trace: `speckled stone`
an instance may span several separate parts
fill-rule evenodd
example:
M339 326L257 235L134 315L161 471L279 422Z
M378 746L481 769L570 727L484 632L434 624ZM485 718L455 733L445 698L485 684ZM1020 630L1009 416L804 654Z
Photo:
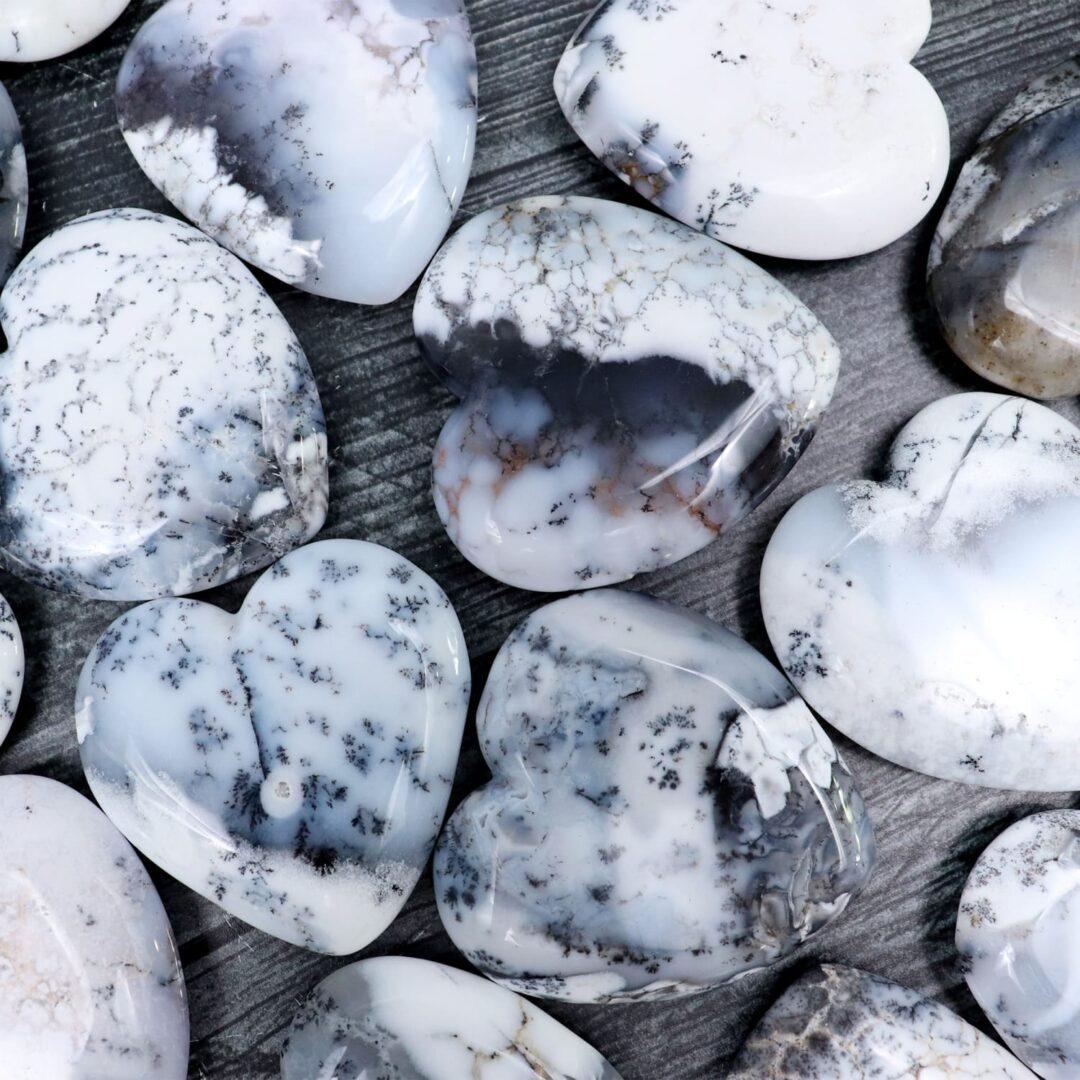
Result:
M262 270L310 293L359 303L384 304L400 297L417 279L440 244L463 197L472 164L477 118L475 53L463 3L458 0L169 0L153 14L136 36L118 74L117 103L121 128L130 148L150 179L180 211L221 243Z
M11 775L0 777L0 999L0 1069L5 1080L183 1080L187 1075L189 1027L183 979L170 927L158 895L136 853L94 805L73 790L51 780L33 776Z
M703 616L632 593L600 590L540 608L512 634L496 658L478 711L478 734L494 779L467 798L451 817L437 847L434 869L439 912L453 942L480 971L511 989L536 996L600 1003L666 998L699 991L739 978L788 954L842 912L868 881L875 857L871 824L858 791L835 749L786 679L748 644Z
M388 1080L620 1080L618 1073L597 1051L531 1003L475 975L424 960L401 957L379 957L344 967L320 983L293 1019L282 1056L282 1080L313 1080L317 1078Z
M14 614L6 600L0 595L0 745L10 731L20 701L24 678L25 664L23 642L20 630Z
M110 818L144 855L226 911L277 937L318 951L342 955L364 948L386 928L404 905L431 853L449 798L469 699L469 663L458 621L446 596L432 579L394 552L358 540L315 543L288 555L256 582L236 617L196 600L166 600L134 608L105 630L83 668L75 700L80 754L92 791Z
M937 230L929 262L929 290L949 344L970 368L1003 387L1041 399L1080 394L1080 59L1074 58L1027 87L990 126L963 170Z
M0 83L0 286L6 281L22 248L28 211L29 193L26 158L19 120L6 89Z
M326 437L322 409L307 358L282 315L242 264L202 234L181 222L141 210L114 210L79 219L56 231L24 259L0 295L0 319L9 347L0 361L0 474L4 495L0 512L0 559L7 570L44 585L95 599L133 600L200 591L265 566L318 532L326 516L328 493Z
M131 0L3 0L0 10L0 62L32 62L56 58L79 49L107 29L128 6Z
M584 198L544 197L495 208L472 219L439 251L418 292L413 321L421 349L436 373L463 399L437 440L434 465L435 504L452 540L471 562L497 579L529 590L564 591L610 584L675 562L703 548L757 506L786 476L808 444L834 389L840 365L839 348L817 318L779 283L740 255L682 225L625 205Z

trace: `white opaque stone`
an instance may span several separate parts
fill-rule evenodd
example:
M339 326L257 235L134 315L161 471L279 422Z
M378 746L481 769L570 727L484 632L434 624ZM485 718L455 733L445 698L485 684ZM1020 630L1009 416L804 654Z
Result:
M14 614L6 600L0 595L0 745L10 731L20 701L24 678L25 662L22 636Z
M401 957L380 957L344 967L319 984L293 1020L282 1056L282 1080L471 1080L620 1080L618 1073L595 1049L528 1001L475 975L424 960Z
M955 939L970 989L1004 1040L1037 1074L1049 1080L1073 1080L1080 1075L1080 810L1057 810L1034 815L1012 825L983 852L969 877L961 898Z
M602 0L572 40L556 72L555 90L565 115L588 147L636 192L685 223L740 248L790 258L831 259L871 252L903 236L929 212L944 184L949 164L949 122L935 90L910 63L928 34L931 18L930 0L745 0L718 4L715 0Z
M91 41L111 25L128 6L131 0L3 0L0 4L0 62L29 62L55 58L71 52Z
M814 710L856 742L900 765L942 778L1014 790L1077 790L1080 786L1080 732L1075 713L1080 694L1080 565L1073 550L1080 531L1080 430L1044 406L1016 398L976 392L947 397L922 410L896 437L882 483L858 480L821 489L803 498L781 521L766 551L761 574L761 598L767 632L783 666Z
M437 249L461 201L471 169L477 120L475 52L462 0L169 0L152 15L135 37L118 75L117 102L121 129L135 157L152 181L181 212L232 251L273 276L316 295L366 304L385 304L399 297L415 281Z
M0 1074L7 1080L183 1080L187 1075L189 1027L183 980L169 923L159 898L136 853L96 807L72 789L40 776L0 776Z
M77 730L83 764L92 790L109 817L147 857L228 912L279 938L323 952L344 954L359 950L380 935L405 904L428 858L446 810L469 699L469 662L457 619L443 590L423 572L385 547L340 539L311 545L288 555L258 580L236 616L191 599L160 601L130 610L105 631L84 666L77 689Z

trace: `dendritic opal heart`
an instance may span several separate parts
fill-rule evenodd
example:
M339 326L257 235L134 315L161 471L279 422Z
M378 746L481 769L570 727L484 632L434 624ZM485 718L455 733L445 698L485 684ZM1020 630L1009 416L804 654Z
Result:
M0 595L0 745L4 741L10 731L20 701L24 677L25 666L22 636L14 614L6 600Z
M1074 537L1080 534L1080 430L1047 408L1018 398L980 393L949 396L921 411L894 441L884 482L856 481L820 489L803 498L783 519L769 544L762 567L761 598L767 631L781 663L814 710L856 742L900 765L942 778L1014 790L1077 790L1080 786L1080 737L1075 706L1080 696L1080 568L1074 555Z
M272 935L319 951L344 955L366 946L387 927L405 903L427 861L444 815L459 751L470 688L468 659L458 622L445 594L428 576L392 551L359 541L328 541L293 551L258 580L236 617L196 600L168 600L137 607L116 621L99 640L83 669L77 691L77 728L82 760L92 791L110 818L147 857L225 910Z
M0 777L0 849L3 853L0 895L0 1071L6 1080L181 1080L187 1077L189 1029L183 979L165 910L137 854L95 806L72 789L43 777L15 775Z
M1034 397L1049 398L1080 393L1080 67L1080 58L1074 58L1026 88L984 133L974 155L965 166L937 230L929 263L930 294L950 346L972 369L999 385Z
M945 181L949 164L949 122L936 92L910 62L930 31L930 0L629 0L602 0L570 43L555 75L555 91L569 123L601 161L639 194L688 225L741 248L790 258L831 259L872 252L905 234L930 211Z
M969 876L961 897L955 939L970 990L1006 1043L1040 1076L1050 1080L1071 1080L1080 1074L1080 866L1080 810L1056 810L1033 815L1012 825L983 852Z
M841 913L867 882L874 860L873 830L861 797L834 747L784 677L747 643L702 616L631 593L600 591L562 600L539 610L512 634L494 663L477 715L481 748L495 778L460 804L443 831L435 858L436 892L442 921L455 944L481 972L519 993L583 1002L612 1002L689 994L736 979L786 955Z
M331 1075L335 1077L392 1080L620 1080L618 1073L597 1051L531 1003L479 976L424 960L401 957L379 957L345 967L321 982L294 1018L282 1056L282 1080L306 1080Z
M832 393L839 370L839 349L816 317L779 283L737 253L683 226L642 210L594 199L547 197L496 208L471 219L440 251L420 287L413 320L422 351L438 374L463 400L440 434L435 453L434 486L438 511L454 543L479 569L508 584L535 590L560 591L611 584L672 563L698 551L759 504L795 465Z
M0 286L6 280L22 247L28 210L29 192L26 159L19 120L6 89L0 83Z
M811 1077L823 1080L868 1080L872 1078L937 1078L953 1080L1035 1080L1032 1074L995 1042L937 1002L890 981L850 968L827 964L798 978L764 1017L735 1061L728 1080L806 1080Z
M326 440L322 409L307 358L282 315L241 263L189 225L145 211L127 209L95 214L66 225L40 244L23 260L0 295L0 318L10 349L0 357L0 479L0 558L8 570L47 586L99 599L136 600L203 590L262 567L316 534L325 519L328 495Z
M32 62L55 58L74 51L94 39L111 25L129 5L130 0L3 0L0 10L0 62Z
M358 303L383 305L399 297L417 279L443 239L462 198L471 169L476 127L476 61L468 21L460 0L171 0L153 14L136 36L119 72L117 100L121 129L135 157L154 184L194 223L253 265L310 293Z

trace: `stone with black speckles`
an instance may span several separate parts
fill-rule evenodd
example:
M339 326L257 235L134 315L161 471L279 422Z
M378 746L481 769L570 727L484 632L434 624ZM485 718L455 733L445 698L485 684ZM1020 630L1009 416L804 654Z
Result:
M278 938L322 952L343 955L368 945L389 925L411 894L431 851L446 809L469 701L470 666L456 615L442 589L418 568L384 547L340 539L314 544L289 554L259 579L236 616L195 600L165 600L137 607L121 617L102 635L83 667L77 690L76 717L81 758L91 789L107 814L144 855L231 914Z
M495 660L478 712L478 738L494 779L466 799L451 817L437 846L434 868L439 913L452 940L480 971L509 988L528 995L591 1003L660 999L693 993L740 978L787 955L842 913L867 882L874 862L873 829L859 793L839 754L781 673L744 641L702 616L637 594L599 590L540 608L512 634Z
M621 204L577 197L542 197L495 208L472 219L445 244L420 284L413 321L422 351L434 370L463 400L439 436L434 459L434 489L437 509L454 543L479 569L511 585L542 591L566 591L615 583L678 561L699 550L755 508L786 476L806 448L832 395L840 365L839 348L815 315L774 279L732 250L673 221Z
M55 58L73 52L97 37L113 23L129 5L130 0L3 0L0 10L0 62L33 62Z
M15 615L6 600L0 595L0 745L7 736L14 720L21 696L24 679L25 667L23 640Z

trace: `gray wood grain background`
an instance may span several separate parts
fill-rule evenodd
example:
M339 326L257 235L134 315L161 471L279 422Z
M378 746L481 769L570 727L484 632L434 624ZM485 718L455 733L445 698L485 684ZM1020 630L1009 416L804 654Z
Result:
M1071 804L1072 798L986 791L929 779L892 766L839 738L876 821L881 856L873 883L847 914L788 962L731 986L674 1003L600 1007L554 1007L549 1010L605 1053L628 1080L717 1078L748 1030L793 972L821 958L859 965L935 996L984 1029L988 1027L961 980L952 941L959 890L977 854L1007 823L1038 809ZM769 653L757 602L757 577L764 546L779 517L805 491L839 479L875 474L896 431L913 413L941 395L985 386L948 352L936 329L923 287L925 257L940 205L917 231L877 255L814 266L759 259L816 311L840 342L845 358L838 393L815 442L793 474L761 509L715 545L669 570L641 578L632 587L697 609L730 626ZM429 497L429 451L452 403L420 362L410 331L411 294L385 309L362 309L309 297L269 280L266 284L306 347L321 389L333 452L331 517L325 535L368 539L395 548L438 578L458 607L480 686L493 653L518 620L545 600L490 581L462 560L443 533ZM596 163L567 127L550 90L556 58L593 0L466 0L479 47L481 119L477 160L461 218L515 196L576 192L629 202L633 196ZM29 243L77 215L121 205L169 210L126 151L113 117L112 84L125 45L158 2L138 0L105 36L75 55L27 68L0 65L0 72L23 119L32 185ZM316 983L343 962L290 947L240 923L151 867L179 942L190 997L192 1028L191 1078L277 1077L279 1047L296 1005ZM936 26L916 62L938 88L952 121L954 173L982 127L1022 84L1080 48L1080 5L1076 0L935 0ZM99 633L119 614L119 606L55 596L0 575L26 637L27 685L14 730L0 754L0 772L46 774L87 792L76 751L72 705L78 668ZM463 964L442 932L427 874L403 913L367 954L401 953ZM474 737L468 734L453 803L486 777ZM235 611L250 581L204 596ZM1055 406L1075 421L1080 417L1074 400Z

